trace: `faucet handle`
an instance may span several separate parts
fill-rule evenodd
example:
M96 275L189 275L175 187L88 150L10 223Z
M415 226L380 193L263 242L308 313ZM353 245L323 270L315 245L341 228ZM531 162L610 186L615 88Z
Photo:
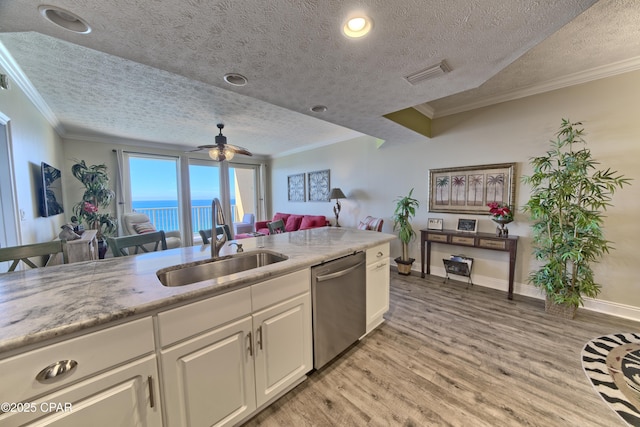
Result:
M237 251L235 252L239 253L244 251L242 244L236 242L232 242L231 244L230 242L228 246L236 245L237 247Z

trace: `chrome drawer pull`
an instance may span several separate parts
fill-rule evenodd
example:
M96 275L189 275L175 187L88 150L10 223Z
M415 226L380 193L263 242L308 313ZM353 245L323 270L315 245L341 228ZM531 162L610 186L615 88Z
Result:
M36 376L36 380L42 383L50 382L54 379L59 378L60 376L68 374L74 371L78 364L78 362L74 360L63 360L56 363L50 365L45 368L39 372Z

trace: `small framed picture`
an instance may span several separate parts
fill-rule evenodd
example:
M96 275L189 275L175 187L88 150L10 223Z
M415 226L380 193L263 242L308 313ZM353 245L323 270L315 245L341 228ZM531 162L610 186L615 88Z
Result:
M460 232L476 233L477 231L478 222L477 219L465 218L459 218L457 223L457 227L456 230Z
M442 231L443 229L443 219L441 218L429 218L428 220L428 224L427 229L430 230L437 230Z

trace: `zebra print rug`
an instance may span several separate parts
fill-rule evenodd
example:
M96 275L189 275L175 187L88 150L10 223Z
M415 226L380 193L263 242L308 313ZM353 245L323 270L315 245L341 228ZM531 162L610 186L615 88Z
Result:
M584 371L596 390L607 404L626 422L630 425L640 427L640 334L632 333L620 333L599 337L588 342L582 350L582 364Z

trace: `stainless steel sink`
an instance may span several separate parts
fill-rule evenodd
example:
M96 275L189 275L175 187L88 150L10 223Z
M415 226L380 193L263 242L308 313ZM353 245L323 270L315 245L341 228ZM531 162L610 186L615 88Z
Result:
M258 251L254 252L250 252L218 258L214 260L211 259L168 267L157 271L156 274L162 285L171 287L176 286L182 286L202 281L221 277L265 266L286 260L289 257L270 251Z

